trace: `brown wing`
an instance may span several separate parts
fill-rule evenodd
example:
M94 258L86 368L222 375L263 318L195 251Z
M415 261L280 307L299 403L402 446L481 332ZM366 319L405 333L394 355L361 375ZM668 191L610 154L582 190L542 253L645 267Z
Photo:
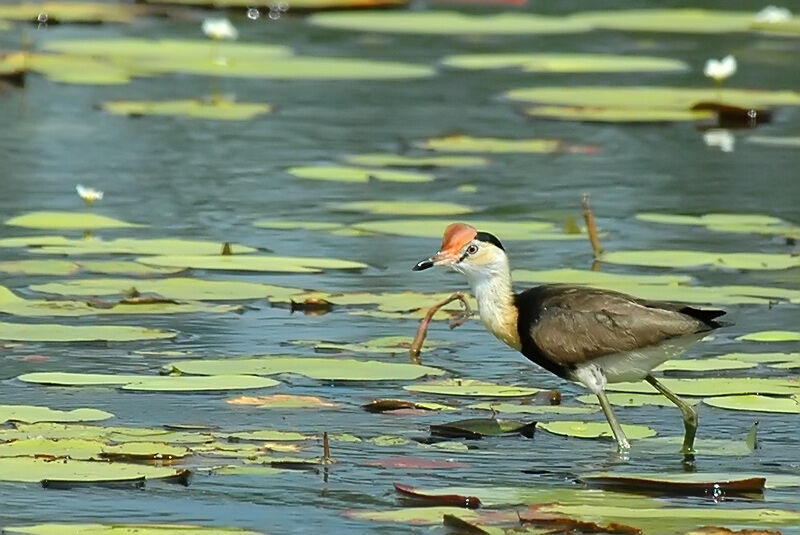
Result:
M531 311L520 318L519 332L523 336L527 334L532 345L531 349L560 367L566 367L584 362L600 356L627 351L654 345L670 338L706 331L718 325L692 315L694 309L671 303L646 302L621 293L584 287L561 285L544 285L518 295L519 308ZM721 315L721 310L707 313Z

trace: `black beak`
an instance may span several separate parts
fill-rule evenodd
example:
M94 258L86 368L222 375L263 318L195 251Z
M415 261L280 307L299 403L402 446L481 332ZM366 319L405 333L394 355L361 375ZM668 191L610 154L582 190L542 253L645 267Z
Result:
M419 271L427 269L433 267L434 265L433 261L430 258L419 261L415 266L412 267L412 271Z

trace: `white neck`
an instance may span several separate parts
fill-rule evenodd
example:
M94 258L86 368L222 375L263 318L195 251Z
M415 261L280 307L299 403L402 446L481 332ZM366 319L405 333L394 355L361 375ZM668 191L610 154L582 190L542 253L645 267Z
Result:
M472 266L464 271L478 303L480 318L485 327L498 338L510 346L519 350L521 346L517 329L518 311L515 304L508 258L502 251L498 251L491 263L478 266Z

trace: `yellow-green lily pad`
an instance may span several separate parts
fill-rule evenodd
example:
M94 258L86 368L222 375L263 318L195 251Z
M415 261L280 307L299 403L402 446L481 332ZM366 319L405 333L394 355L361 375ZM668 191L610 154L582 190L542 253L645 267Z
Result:
M32 236L0 239L0 247L16 248L21 247L33 247L32 252L48 254L79 255L124 254L157 255L171 254L176 255L219 255L223 249L224 243L202 240L174 239L161 238L155 239L122 238L111 240L105 240L93 237L78 239L71 239L60 236ZM236 244L229 244L230 251L233 255L255 252L254 248Z
M419 216L436 215L440 216L447 215L459 215L474 212L473 208L459 204L447 202L425 201L354 201L331 206L336 210L385 215L400 215Z
M792 225L784 220L772 216L757 214L739 214L715 213L698 216L679 215L656 213L641 213L636 216L637 220L668 224L703 226L713 231L737 233L748 233L772 235L800 236L800 227Z
M402 7L407 4L407 0L296 0L291 3L291 12L301 12L317 10L350 9L376 9L394 7ZM204 8L213 7L218 9L233 8L251 8L254 4L249 0L143 0L145 4L164 5L180 5L195 6Z
M483 157L455 155L456 156L409 156L386 153L367 153L369 154L348 155L345 159L347 163L354 165L374 167L419 167L423 168L432 167L466 167L483 166L488 165L489 160Z
M532 106L526 107L522 110L526 115L537 118L589 122L634 123L675 122L711 120L716 117L715 112L704 110L663 109L653 109L614 107L597 107L563 106L551 105L547 106Z
M444 375L444 371L436 368L408 363L401 363L327 358L266 356L258 358L201 359L175 362L168 364L166 368L174 372L197 375L213 375L221 373L232 373L258 375L297 374L319 380L368 381L401 380L410 380L428 376Z
M449 514L457 515L461 518L477 518L477 513L460 507L442 506L431 506L429 507L419 507L395 509L391 509L382 511L368 510L348 510L343 513L348 517L363 520L368 520L383 523L391 522L414 525L441 525L443 516Z
M64 260L47 259L47 260L34 259L32 260L22 260L0 261L0 271L5 273L14 274L39 275L47 275L54 276L69 275L79 270L80 266L78 264Z
M794 148L800 148L800 136L767 136L756 135L747 137L746 141L754 144L766 146Z
M585 236L578 234L570 234L559 232L553 223L538 221L519 221L515 222L482 220L466 220L465 222L474 226L480 230L491 232L505 240L560 240L585 239ZM440 239L443 231L453 220L445 219L405 219L374 221L369 221L353 224L354 228L372 233Z
M413 341L413 337L403 336L385 336L372 339L365 342L340 342L328 341L296 340L291 343L302 345L313 345L314 349L322 352L327 351L369 353L394 354L401 353L408 353L410 347ZM438 342L434 340L426 339L425 346L428 350L442 346L443 342Z
M724 396L703 399L704 403L711 406L725 409L747 411L778 413L800 414L800 393L789 397L772 397L756 395L746 395Z
M28 213L5 220L6 225L37 229L71 229L88 230L108 228L122 228L141 227L146 225L131 223L118 219L89 212L85 213L75 212L41 211Z
M494 412L516 414L535 414L539 416L562 415L586 414L596 412L597 408L591 407L556 405L550 405L516 404L500 402L483 402L475 404L469 405L468 409L489 410Z
M298 229L316 231L333 231L342 229L347 227L340 223L313 221L299 221L277 220L268 220L264 219L253 222L254 226L261 228L280 230L296 230Z
M184 457L190 454L189 448L156 442L136 442L117 444L108 444L99 440L75 439L54 439L38 437L27 439L19 439L0 444L0 457L13 457L24 456L28 457L43 456L48 456L81 460L100 460L104 458L125 458L157 460Z
M722 253L682 250L652 250L648 251L613 251L605 253L600 257L600 261L615 264L660 267L681 267L685 268L714 267L748 270L779 270L800 266L800 256L794 256L788 253Z
M192 99L157 101L129 100L108 101L101 104L101 109L113 114L137 117L150 115L186 117L196 119L225 120L236 121L249 120L272 112L273 106L267 103L239 102L221 98L214 98L210 99Z
M416 144L419 148L441 152L480 153L550 153L558 151L562 144L561 140L540 138L518 139L483 137L477 137L465 135L451 135L437 138L432 138Z
M512 272L514 280L528 282L555 284L563 283L606 287L610 285L616 286L633 284L650 285L669 285L686 284L692 282L692 277L688 275L674 274L662 274L614 273L601 271L583 270L567 268L548 270L535 270L517 269Z
M402 387L408 391L435 394L474 397L524 397L532 395L540 391L540 389L505 385L469 379L446 379L409 385Z
M117 535L263 535L262 532L258 532L241 528L214 526L205 526L189 524L156 524L152 523L134 524L119 523L111 524L87 523L46 523L40 524L9 526L4 526L4 532L10 535ZM262 471L257 475L264 475L271 472ZM215 473L227 473L223 470L215 470ZM269 468L276 473L283 471Z
M39 384L61 386L119 386L122 390L145 391L207 391L253 389L272 387L281 384L273 379L248 375L225 374L193 377L98 374L90 374L58 372L35 372L19 376L18 379L24 382Z
M587 11L574 14L569 18L590 24L594 27L604 29L631 31L689 33L717 33L744 32L748 31L755 18L755 13L747 11L711 10L688 8L664 8L662 9L620 9L604 11Z
M11 421L28 423L47 422L64 422L97 421L113 418L113 414L102 410L90 408L82 408L66 411L54 409L42 406L20 405L0 405L0 423Z
M783 363L794 362L800 362L800 353L787 353L775 352L753 353L737 353L729 353L718 356L721 358L759 364Z
M0 340L27 342L81 342L98 341L121 342L144 340L169 339L177 336L177 332L149 328L119 325L84 325L78 326L54 324L28 324L0 322Z
M746 369L756 367L758 363L747 362L715 357L710 358L678 359L667 361L655 368L656 371L686 371L690 372L697 371L715 371L741 369Z
M737 337L736 340L744 341L765 342L793 342L800 341L800 331L774 330L768 330L766 331L762 331L750 333Z
M580 438L614 438L609 424L605 422L565 421L538 422L537 427L554 434ZM655 430L647 426L622 424L623 431L629 439L641 439L655 436L657 434Z
M235 255L172 255L141 257L137 261L148 265L210 270L253 271L264 272L317 273L331 269L364 269L369 266L360 262L330 258L294 257L271 255Z
M130 82L132 73L120 66L107 63L98 58L64 55L47 54L24 52L16 52L5 55L0 61L0 70L5 70L13 72L23 72L32 71L42 74L54 82L71 84L94 85L118 85Z
M600 54L545 53L512 54L470 54L447 56L443 61L444 66L474 70L515 68L527 72L579 73L590 72L610 73L625 72L663 72L688 70L688 65L680 60L668 58L647 56Z
M607 392L607 398L612 405L623 407L659 406L668 407L676 407L673 403L661 394L643 394L619 392ZM575 398L580 402L599 406L599 402L597 396L593 394L584 394ZM691 405L699 403L699 400L691 399L685 399L684 401Z
M345 182L357 182L361 183L373 180L392 182L405 182L410 183L431 181L435 178L432 174L417 172L380 169L365 167L330 165L326 166L303 166L287 168L286 172L298 178Z
M16 482L39 482L45 480L52 480L76 482L108 482L130 480L138 478L155 479L174 477L178 475L180 471L175 468L118 462L102 462L64 459L53 461L28 457L11 457L9 458L0 458L0 480Z
M800 381L793 381L789 379L751 377L747 378L730 378L713 377L709 378L690 378L685 379L661 378L660 382L677 395L711 397L728 395L749 394L762 394L787 395L800 394ZM611 391L641 393L654 393L653 387L645 382L636 382L632 383L611 383L606 388Z
M21 21L40 22L39 17L42 13L47 15L46 21L60 23L131 23L138 15L146 13L141 6L126 4L119 5L100 2L24 2L17 4L8 4L0 5L0 19Z

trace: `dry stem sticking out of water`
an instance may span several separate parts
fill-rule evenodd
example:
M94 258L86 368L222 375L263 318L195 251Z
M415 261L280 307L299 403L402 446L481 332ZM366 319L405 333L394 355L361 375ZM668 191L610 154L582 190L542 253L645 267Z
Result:
M585 193L582 200L583 214L586 224L590 242L593 250L594 256L597 257L601 255L604 251L599 239L594 217L589 202L589 195Z

